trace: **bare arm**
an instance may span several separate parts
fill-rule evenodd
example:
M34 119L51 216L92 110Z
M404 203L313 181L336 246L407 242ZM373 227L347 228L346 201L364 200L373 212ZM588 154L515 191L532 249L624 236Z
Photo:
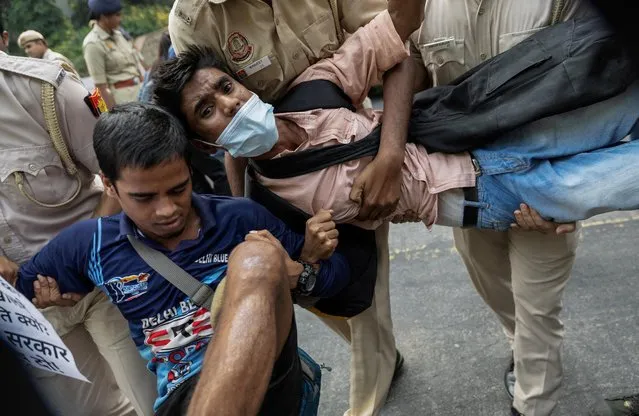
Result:
M228 181L233 196L240 197L244 196L244 190L245 170L248 164L248 160L245 158L232 158L229 153L225 153L225 167Z
M414 67L410 59L406 59L386 74L383 87L384 109L380 147L377 156L362 172L355 180L351 192L350 199L360 204L358 219L363 220L375 220L389 216L395 210L401 194L401 170L404 157L408 126L411 112L414 75Z

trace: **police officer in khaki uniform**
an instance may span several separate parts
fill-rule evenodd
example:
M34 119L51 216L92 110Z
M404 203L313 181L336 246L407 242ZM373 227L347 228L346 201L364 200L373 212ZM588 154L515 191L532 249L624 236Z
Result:
M52 238L68 225L92 216L107 215L120 209L102 191L102 185L97 175L99 169L92 145L92 133L96 118L84 100L88 93L81 83L62 69L58 63L38 59L11 57L4 53L7 43L3 40L0 44L0 177L0 274L9 280L16 280L18 267L32 257ZM69 307L44 308L43 313L73 353L79 369L93 383L87 383L35 369L31 372L36 383L57 414L68 415L105 415L120 416L151 415L155 392L155 379L145 366L130 337L127 323L103 292L95 290L82 298L68 299Z
M141 71L142 64L140 55L125 38L119 29L121 18L121 4L119 0L89 0L88 3L91 14L93 27L83 41L84 58L90 75L95 85L100 91L109 108L116 104L136 101L143 78Z
M22 48L29 57L34 58L55 61L64 66L66 70L70 69L77 73L73 64L68 58L61 54L50 49L46 40L42 34L34 30L28 30L22 33L21 33L17 40L19 47Z
M475 229L454 229L455 245L465 263L473 283L484 300L496 313L514 352L514 376L510 366L505 383L514 397L512 415L547 416L555 408L563 375L561 351L565 330L559 316L562 306L562 295L573 265L579 233L556 235L554 227L550 225L551 233L516 231L500 232ZM547 25L588 13L586 6L581 0L549 0L525 2L510 0L426 0L424 24L412 37L412 54L417 64L418 90L433 85L445 85L487 59L507 50Z
M334 52L342 42L346 32L351 33L388 7L385 0L356 1L352 0L176 0L169 17L169 32L175 48L178 53L193 44L212 47L246 86L259 94L262 99L273 102L282 96L290 82L310 65ZM378 273L373 304L367 311L347 321L328 318L321 319L351 344L350 408L345 415L377 415L383 406L393 377L401 367L404 358L396 351L390 311L389 278L388 223L376 230L378 254ZM385 114L379 155L357 180L351 197L361 204L360 214L363 219L377 219L393 211L400 194L400 174L412 95L412 66L408 61L386 75L384 82L384 100ZM227 153L225 161L229 181L234 195L243 196L243 177L245 161L231 158Z

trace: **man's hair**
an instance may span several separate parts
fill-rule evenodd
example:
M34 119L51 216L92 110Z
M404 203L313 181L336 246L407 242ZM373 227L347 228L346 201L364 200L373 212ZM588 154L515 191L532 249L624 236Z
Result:
M161 63L158 67L153 77L154 83L154 102L161 106L174 115L184 123L185 128L189 129L185 118L181 111L182 99L182 93L186 85L198 70L209 68L217 69L230 75L235 78L234 74L230 72L224 61L220 59L214 50L208 47L190 46L187 50L179 54L177 57Z
M128 103L114 107L110 112L102 114L95 127L93 137L93 144L100 168L105 176L113 182L119 179L122 170L126 168L138 168L147 169L168 161L183 158L188 162L188 141L181 123L176 118L160 107L146 103Z

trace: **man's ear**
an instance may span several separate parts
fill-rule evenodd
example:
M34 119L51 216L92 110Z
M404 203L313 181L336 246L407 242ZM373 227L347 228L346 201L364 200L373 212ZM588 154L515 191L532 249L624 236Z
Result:
M101 170L99 174L101 179L108 196L115 199L119 201L119 195L116 188L114 183L108 178L104 175L102 171Z

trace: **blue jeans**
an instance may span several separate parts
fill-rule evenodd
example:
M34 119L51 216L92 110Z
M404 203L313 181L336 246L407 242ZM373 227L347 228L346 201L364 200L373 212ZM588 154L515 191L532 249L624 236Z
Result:
M541 119L505 134L489 146L473 151L482 173L477 179L478 202L463 202L480 208L477 227L504 231L509 229L514 220L513 212L524 202L539 212L544 218L557 222L570 222L585 219L604 212L639 208L639 141L618 143L625 137L638 128L639 110L639 82L635 82L625 92L607 100L569 112Z

